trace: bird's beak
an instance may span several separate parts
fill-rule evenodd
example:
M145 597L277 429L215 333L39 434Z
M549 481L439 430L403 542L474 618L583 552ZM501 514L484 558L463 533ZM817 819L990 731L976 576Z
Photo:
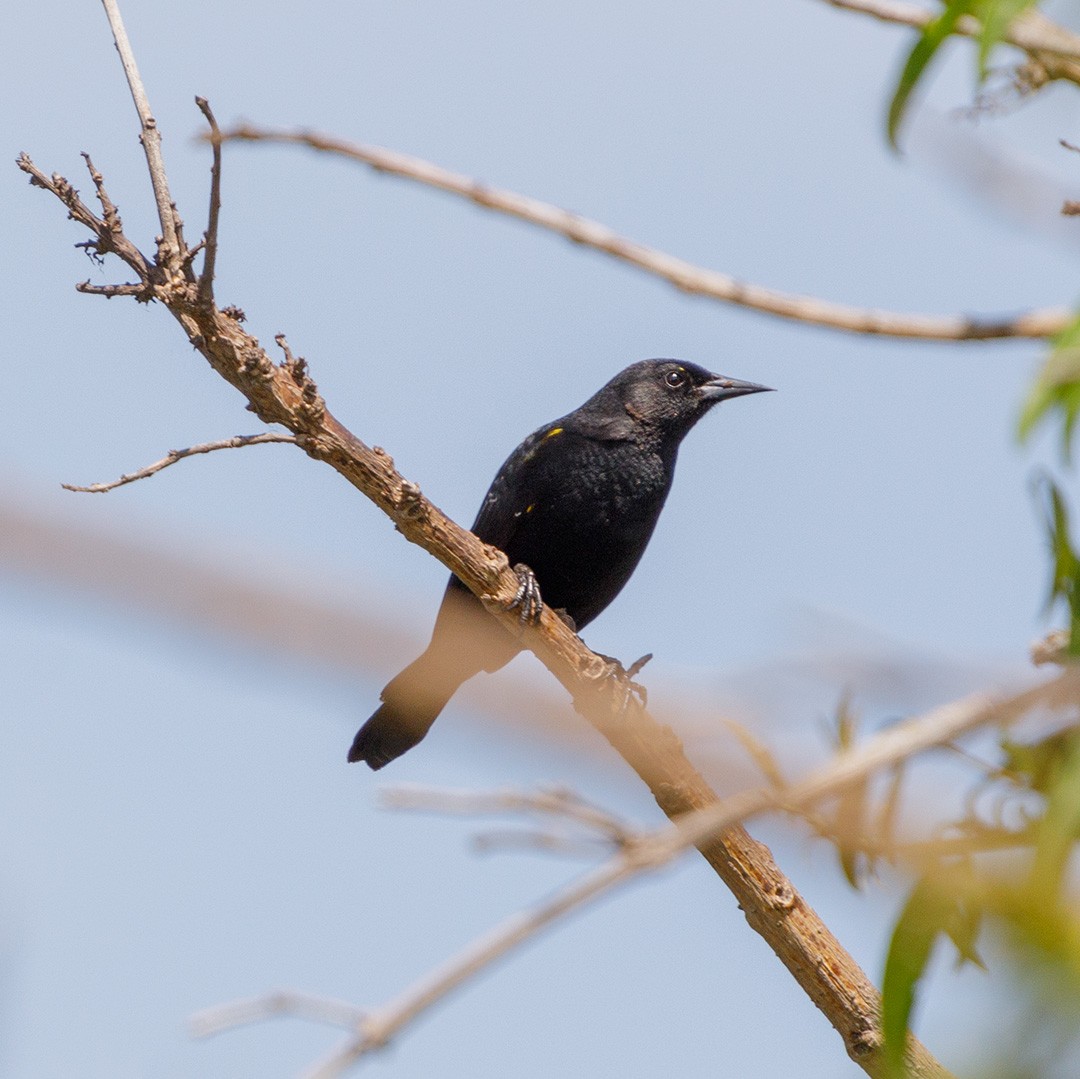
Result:
M699 386L698 391L703 401L712 404L735 397L762 392L773 392L773 388L762 385L718 375L714 375L710 379Z

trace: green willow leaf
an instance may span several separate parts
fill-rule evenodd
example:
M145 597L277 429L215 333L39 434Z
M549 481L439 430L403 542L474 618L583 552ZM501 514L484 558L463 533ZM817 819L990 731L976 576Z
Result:
M888 111L887 132L889 142L893 149L898 149L897 136L912 93L943 42L952 34L959 19L973 10L976 0L954 0L948 2L940 15L928 22L907 58Z
M981 908L968 904L962 904L955 912L952 920L944 929L957 951L956 969L971 964L986 972L987 967L977 949L976 944L982 928L985 913Z
M1080 655L1080 557L1077 553L1071 538L1067 504L1060 490L1052 480L1044 476L1038 484L1046 493L1045 523L1052 561L1052 576L1046 608L1052 607L1058 600L1063 600L1068 608L1070 620L1070 635L1067 653L1073 656Z
M924 879L916 883L895 925L888 950L882 984L882 1025L885 1074L889 1079L902 1079L906 1076L905 1049L910 1018L914 1007L917 986L924 973L938 938L949 931L956 921L956 905L943 894L939 885Z
M1046 902L1055 903L1062 890L1066 872L1080 826L1080 739L1073 730L1066 752L1059 762L1047 791L1047 809L1039 824L1032 874L1032 892Z
M983 0L975 6L974 13L980 18L981 28L978 38L978 69L980 82L985 81L989 73L989 58L995 46L1002 43L1011 23L1028 9L1034 6L1035 0Z
M1080 415L1080 316L1053 338L1051 351L1022 408L1018 424L1018 436L1022 441L1027 439L1038 426L1053 413L1058 413L1062 424L1061 441L1061 453L1066 462L1070 460L1073 435Z

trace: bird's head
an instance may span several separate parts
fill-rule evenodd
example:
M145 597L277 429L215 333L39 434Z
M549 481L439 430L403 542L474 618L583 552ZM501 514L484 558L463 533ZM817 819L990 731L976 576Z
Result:
M711 407L731 398L770 390L770 387L715 374L693 363L671 359L651 359L632 364L613 379L597 394L609 408L615 405L636 424L661 431L665 436L680 439Z

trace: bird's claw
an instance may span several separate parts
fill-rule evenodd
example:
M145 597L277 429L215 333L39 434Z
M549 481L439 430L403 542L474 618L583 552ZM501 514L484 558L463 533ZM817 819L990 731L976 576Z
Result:
M521 626L538 624L543 608L543 604L538 583L531 569L526 565L519 563L513 566L513 571L518 579L518 587L513 598L506 606L507 610L519 610L519 622Z
M646 687L633 679L653 657L651 652L639 658L626 669L617 658L600 654L602 659L609 665L605 675L616 683L616 715L624 715L628 707L631 697L637 697L642 708L647 708L648 695Z

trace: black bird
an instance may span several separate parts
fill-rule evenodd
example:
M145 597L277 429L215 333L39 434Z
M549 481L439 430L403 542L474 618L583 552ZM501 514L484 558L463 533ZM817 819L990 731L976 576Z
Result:
M481 540L502 550L523 581L516 601L525 616L539 615L539 594L548 606L566 612L578 631L600 614L623 588L645 550L671 486L679 445L692 426L718 402L770 388L714 374L692 363L654 358L628 366L578 409L532 433L506 460L490 487L472 529ZM374 770L382 767L418 743L459 686L481 670L496 671L521 650L520 642L489 614L461 582L451 576L427 650L383 688L380 707L356 735L348 755L349 762L364 761Z

